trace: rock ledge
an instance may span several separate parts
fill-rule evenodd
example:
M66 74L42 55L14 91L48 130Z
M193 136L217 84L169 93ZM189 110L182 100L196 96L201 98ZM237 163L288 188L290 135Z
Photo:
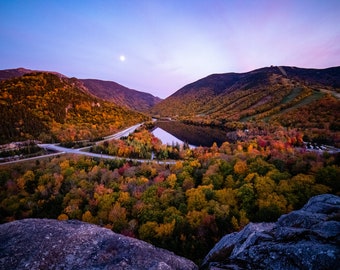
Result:
M148 269L160 270L181 269L189 270L198 268L193 262L181 257L177 256L173 253L153 246L145 242L117 234L108 229L78 221L61 221L45 219L24 219L0 225L0 269L76 269L113 269L117 270Z
M307 204L300 210L281 216L276 223L260 223L256 224L252 223L248 224L242 231L224 236L215 246L204 259L201 269L273 269L277 270L284 269L340 269L340 197L328 194L324 194L311 198Z

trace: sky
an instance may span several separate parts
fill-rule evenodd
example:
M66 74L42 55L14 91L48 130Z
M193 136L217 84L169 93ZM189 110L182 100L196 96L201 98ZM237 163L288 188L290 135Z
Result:
M0 69L6 69L22 67L29 69L55 71L70 77L89 78L114 81L132 89L150 93L161 98L166 98L187 84L214 73L245 72L271 65L282 65L312 68L325 68L340 65L340 0L161 0L157 1L139 0L80 0L0 0Z

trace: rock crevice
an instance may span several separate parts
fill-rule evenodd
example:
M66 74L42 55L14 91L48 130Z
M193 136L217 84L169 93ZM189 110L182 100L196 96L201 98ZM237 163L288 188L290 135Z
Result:
M340 197L328 194L324 194L311 198L303 208L280 217L276 223L250 223L240 232L227 235L220 240L204 259L201 269L273 269L277 270L284 269L340 269Z

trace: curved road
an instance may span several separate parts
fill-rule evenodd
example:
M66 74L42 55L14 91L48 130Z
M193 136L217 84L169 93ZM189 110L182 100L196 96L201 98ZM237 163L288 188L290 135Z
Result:
M132 133L144 123L140 123L138 124L137 124L115 134L104 137L104 140L99 141L95 144L112 139L121 139L119 138L127 136L131 133Z
M74 149L62 147L55 144L38 144L39 147L49 150L56 151L56 153L29 158L0 163L2 165L14 163L21 162L29 160L34 160L42 158L64 154L73 154L84 155L92 157L108 159L124 159L139 162L150 162L155 160L134 159L118 157L119 156L113 156L101 154L82 151L89 147ZM133 132L143 124L137 124L124 130L112 135L106 137L102 140L95 143L97 144L108 140L115 139L119 139L128 135ZM176 161L157 161L158 163L167 164L174 164Z

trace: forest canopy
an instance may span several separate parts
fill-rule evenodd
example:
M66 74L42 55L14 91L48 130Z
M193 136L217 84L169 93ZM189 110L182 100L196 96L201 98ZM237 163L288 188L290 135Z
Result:
M281 215L301 207L314 195L326 193L340 194L340 187L338 182L340 154L317 153L295 148L288 144L281 144L268 138L261 138L250 142L223 143L220 148L216 144L209 148L181 148L178 154L183 158L174 164L166 164L155 162L136 163L128 160L114 160L96 159L80 156L66 156L44 159L34 162L0 167L0 222L5 222L30 217L43 218L76 219L104 226L122 234L138 238L167 249L198 262L223 235L239 230L249 222L274 221ZM141 135L135 135L139 140L150 139L143 131Z
M0 144L18 140L37 139L44 142L60 142L89 139L94 139L114 133L120 129L150 119L145 115L119 106L113 103L98 98L87 92L78 80L60 77L50 73L30 73L18 78L11 79L0 82L0 125L1 129L0 136Z

